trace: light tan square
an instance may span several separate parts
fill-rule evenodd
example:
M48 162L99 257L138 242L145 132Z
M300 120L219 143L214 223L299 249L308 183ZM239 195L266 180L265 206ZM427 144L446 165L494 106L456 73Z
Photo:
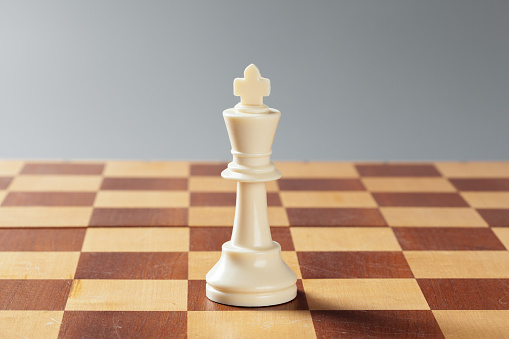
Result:
M195 252L189 252L189 270L188 272L189 276L189 280L205 280L205 277L209 270L217 263L221 256L221 252L217 251L212 251L208 252L202 251ZM296 253L292 251L282 251L282 258L287 264L296 274L298 279L301 279L302 277L300 270Z
M490 228L496 235L503 244L505 247L505 248L509 250L509 228L497 227Z
M189 190L193 192L236 192L237 186L237 181L223 179L222 177L216 176L191 176L189 179ZM266 183L266 188L267 192L277 192L278 188L277 181L270 181Z
M187 280L74 280L71 289L66 306L66 310L99 311L187 311Z
M377 178L373 177L371 178L363 178L361 179L364 185L369 191L376 192L420 192L418 193L427 192L456 192L455 188L446 178L431 178L427 177L421 178L402 178L398 177L392 178Z
M229 226L233 225L235 211L235 207L190 207L188 211L189 213L189 226Z
M233 225L235 211L235 207L189 207L189 226L229 226ZM269 222L271 226L289 226L289 223L285 208L281 207L268 207L268 212Z
M505 209L509 208L509 192L462 192L461 195L468 203L471 206L475 208L498 208Z
M9 188L12 191L21 191L38 192L42 191L55 192L65 192L98 191L101 185L102 180L102 176L82 175L67 175L63 176L53 175L20 175L22 176L15 177Z
M0 190L0 205L1 205L7 194L7 192L3 190Z
M481 339L490 338L509 338L509 310L432 310L433 314L446 338L453 338L470 339L477 338Z
M404 254L413 273L416 278L509 278L509 251L405 251Z
M188 280L205 280L205 276L208 272L218 261L220 259L221 253L220 251L194 251L188 253Z
M441 162L434 164L437 168L444 176L454 178L505 178L509 177L509 162Z
M57 338L58 336L63 316L64 311L21 311L23 310L10 311L2 310L0 313L0 336L4 339L35 338Z
M161 228L151 227L132 228L88 228L86 234L83 245L82 251L87 252L184 252L189 250L189 229L182 227Z
M190 194L186 191L173 191L169 192L151 191L145 191L141 190L139 191L101 191L97 193L94 205L96 207L103 207L138 208L160 208L183 207L188 207L190 204Z
M111 161L106 163L104 174L104 176L113 177L187 177L190 173L190 166L189 162L157 162L125 161Z
M19 173L23 167L24 163L23 161L12 160L3 160L1 161L0 162L0 176L13 176Z
M292 227L290 230L296 251L401 251L401 248L391 228L381 227Z
M88 225L92 212L92 207L0 207L0 227L83 227Z
M331 191L327 192L307 191L282 191L280 195L283 206L288 207L300 207L307 208L318 207L322 208L331 207L350 207L354 208L356 207L360 208L365 207L376 207L378 206L369 192L347 192Z
M316 338L313 322L309 311L268 311L264 312L254 311L238 311L220 312L192 311L188 312L188 339L201 338L231 338L258 339L262 338L266 339L295 338Z
M474 209L468 208L421 208L399 207L385 207L380 210L389 226L418 227L489 227L483 219Z
M282 173L284 178L357 178L359 175L353 163L339 162L276 162L275 165Z
M418 285L414 279L303 279L304 288L309 306L311 310L429 310L429 306Z
M73 279L76 268L79 260L80 252L0 252L0 279Z

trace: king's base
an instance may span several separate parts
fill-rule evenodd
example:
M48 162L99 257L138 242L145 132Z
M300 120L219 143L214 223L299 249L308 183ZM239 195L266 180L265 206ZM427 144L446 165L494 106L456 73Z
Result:
M206 286L206 295L209 299L218 303L235 306L248 307L259 307L276 305L285 303L295 299L297 292L297 287L294 285L282 290L265 293L231 293L218 290L208 284Z
M296 275L281 258L281 248L278 243L273 242L263 249L253 250L234 246L230 241L223 244L221 258L206 276L207 285L206 294L209 299L219 303L236 306L252 307L269 306L284 303L292 300L297 296Z

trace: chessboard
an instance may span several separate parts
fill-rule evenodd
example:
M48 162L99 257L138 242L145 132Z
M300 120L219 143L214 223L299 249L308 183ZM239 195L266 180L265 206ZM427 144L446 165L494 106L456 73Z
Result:
M236 183L222 179L220 175L227 163L98 161L94 162L57 162L1 161L0 166L0 338L7 338L324 338L352 337L429 338L509 338L509 163L387 163L275 162L284 175L280 180L267 183L268 211L273 239L282 245L282 257L298 276L298 297L291 302L273 307L253 308L230 307L212 302L205 297L205 274L219 258L222 244L230 239L234 215Z

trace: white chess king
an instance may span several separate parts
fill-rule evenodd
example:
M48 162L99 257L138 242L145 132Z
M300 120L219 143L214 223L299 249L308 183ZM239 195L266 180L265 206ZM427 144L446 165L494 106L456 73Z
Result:
M241 97L241 101L233 108L227 109L223 113L232 148L233 160L222 173L223 178L237 181L237 189L236 210L231 240L223 244L221 258L206 276L206 296L216 302L229 305L251 307L275 305L293 300L297 296L296 275L281 258L281 246L272 240L268 218L267 205L266 182L279 179L281 174L270 160L271 148L281 113L263 104L263 96L270 95L270 80L262 78L257 67L251 63L244 71L244 78L234 79L234 95Z

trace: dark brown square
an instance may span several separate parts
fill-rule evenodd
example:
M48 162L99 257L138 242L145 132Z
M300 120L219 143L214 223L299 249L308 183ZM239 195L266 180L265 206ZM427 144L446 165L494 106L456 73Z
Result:
M187 178L104 178L101 186L101 190L188 190L188 185Z
M236 193L227 193L205 192L191 192L191 206L236 206ZM267 195L267 206L282 206L282 204L278 193L269 192Z
M359 179L281 179L277 182L281 191L287 190L290 191L302 190L303 191L356 191L365 190L365 187Z
M232 231L232 227L192 227L190 230L190 251L221 251L223 244L231 239ZM271 232L273 240L277 242L281 245L283 251L293 251L294 249L292 238L288 227L272 227Z
M1 206L93 206L96 194L95 192L10 192L4 200Z
M370 208L287 208L287 212L289 220L291 226L388 226L378 209Z
M38 229L0 229L0 251L80 251L82 246L86 230L85 228L59 229Z
M0 177L0 189L2 190L7 189L7 188L10 184L13 178L11 177Z
M84 164L70 163L26 163L21 171L21 174L43 175L47 174L48 175L102 175L104 168L104 163L88 163Z
M466 201L457 193L372 193L372 194L379 206L386 207L390 206L411 207L469 207Z
M509 279L418 279L417 281L429 305L432 310L509 310L509 302L507 301L509 294Z
M366 177L434 177L441 176L435 167L431 164L357 164L356 167L360 175Z
M308 310L308 307L303 286L300 278L297 282L297 297L293 300L284 304L267 307L236 307L219 304L210 300L206 297L206 281L202 280L188 280L188 311L267 311L290 310Z
M186 338L187 324L187 314L183 311L163 312L147 311L65 311L60 329L59 338L144 338L148 337L155 338Z
M509 191L509 179L484 178L486 179L449 179L452 184L460 191Z
M394 227L393 230L403 250L425 250L429 251L450 250L472 251L489 250L505 250L504 246L490 228L416 228Z
M64 310L67 299L70 289L72 280L0 280L0 310Z
M311 315L316 333L318 339L325 338L420 338L444 338L440 328L431 311L427 310L394 310L372 311L360 311L333 310L329 311L311 311Z
M192 176L220 176L222 171L226 169L228 164L229 163L223 162L222 163L210 164L212 163L206 164L191 164L191 169L190 171Z
M85 252L81 254L75 274L75 279L187 279L187 271L188 259L187 252L159 252L155 253L139 252Z
M489 226L502 227L509 227L509 209L477 209L479 213L488 224Z
M91 217L90 226L187 226L188 216L188 210L185 208L95 208Z
M299 263L303 279L336 279L359 278L413 278L413 274L402 252L297 252Z

